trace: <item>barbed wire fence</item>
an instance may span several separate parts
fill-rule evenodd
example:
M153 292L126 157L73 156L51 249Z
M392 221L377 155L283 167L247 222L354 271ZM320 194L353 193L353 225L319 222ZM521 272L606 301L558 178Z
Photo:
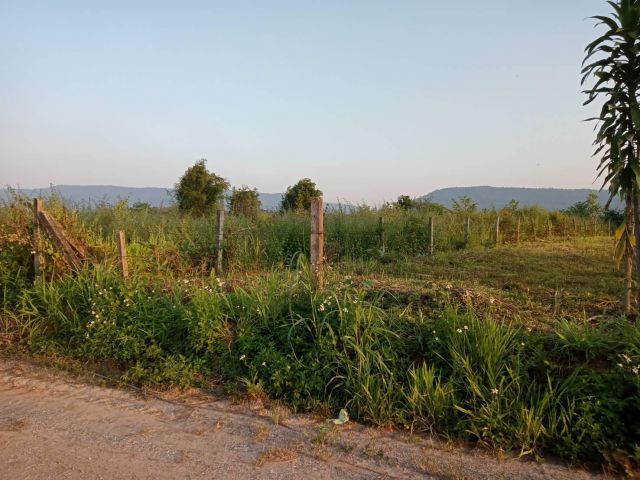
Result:
M477 248L489 248L501 245L517 245L525 242L613 235L615 226L599 218L580 218L572 216L528 216L508 211L474 214L453 213L433 215L368 215L365 221L356 221L348 213L323 211L321 197L315 201L314 212L294 219L286 218L261 224L257 222L237 222L233 215L226 222L224 210L220 209L199 236L183 231L166 236L159 234L142 240L134 235L130 239L125 229L117 229L98 248L94 248L95 261L120 270L123 276L135 275L162 276L217 276L249 271L262 271L275 265L292 265L300 254L311 260L312 267L321 275L323 263L336 264L346 261L359 260L371 261L398 258L422 258L449 252ZM36 212L36 235L40 235L39 227L42 215ZM35 252L35 261L39 261L41 252ZM59 244L61 249L68 249L65 245Z

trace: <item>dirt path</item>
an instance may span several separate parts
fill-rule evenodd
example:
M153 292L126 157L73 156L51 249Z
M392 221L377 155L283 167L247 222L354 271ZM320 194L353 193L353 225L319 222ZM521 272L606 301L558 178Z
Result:
M147 398L132 392L98 386L23 360L0 357L0 449L3 455L0 479L310 479L333 478L357 479L408 478L483 479L579 479L602 478L551 463L540 464L514 459L500 460L489 454L449 448L442 444L364 427L352 422L329 430L321 420L302 415L289 416L278 408L269 410L261 406L235 405L226 399L195 393L169 399Z

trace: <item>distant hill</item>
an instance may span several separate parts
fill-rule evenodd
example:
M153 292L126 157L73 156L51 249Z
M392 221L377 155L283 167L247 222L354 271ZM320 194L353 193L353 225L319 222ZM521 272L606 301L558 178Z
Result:
M566 209L577 202L584 201L590 193L597 193L600 204L604 205L608 198L608 192L589 189L527 188L496 187L484 186L475 186L473 187L453 187L436 190L419 198L451 207L454 199L464 196L471 198L477 203L480 209L489 209L493 207L499 209L505 206L513 199L517 200L521 206L528 206L537 205L550 210ZM616 199L611 203L611 208L622 208L620 201Z
M54 192L61 196L68 204L79 206L94 206L101 203L112 205L123 200L128 200L130 205L141 202L147 203L155 207L174 205L173 189L153 187L144 187L140 188L134 187L87 185L56 185L47 188L25 189L20 189L21 193L29 197L48 197ZM282 194L278 193L259 193L263 210L275 210L279 208ZM6 198L8 191L0 189L0 198Z
M513 188L482 186L473 187L453 187L436 190L419 198L425 199L451 207L452 200L464 196L472 198L481 209L494 207L498 209L506 205L513 199L519 201L521 206L530 205L538 205L551 210L564 209L577 202L584 201L591 192L597 193L602 206L606 203L608 192L588 189L524 188ZM31 189L20 189L21 193L29 197L41 196L46 197L55 192L71 205L78 206L94 206L101 203L112 205L126 198L130 205L140 202L148 203L153 206L169 206L175 203L172 189L152 187L134 187L85 185L57 185L52 187ZM259 193L264 210L278 210L282 196L282 193ZM7 191L0 188L0 199L7 197ZM616 200L612 204L612 208L622 208L620 202ZM326 207L331 210L337 208L337 204L327 203Z

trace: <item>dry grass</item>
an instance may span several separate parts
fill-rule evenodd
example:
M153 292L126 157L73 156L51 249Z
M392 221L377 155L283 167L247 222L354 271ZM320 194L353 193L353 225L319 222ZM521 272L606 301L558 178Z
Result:
M261 467L267 463L274 462L291 462L295 460L298 456L297 449L293 447L289 447L285 448L275 448L267 450L260 455L256 463L256 467Z

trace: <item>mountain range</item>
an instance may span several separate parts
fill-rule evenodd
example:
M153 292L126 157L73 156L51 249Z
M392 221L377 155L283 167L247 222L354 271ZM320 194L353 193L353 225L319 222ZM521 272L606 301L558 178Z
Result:
M518 201L521 206L528 206L537 205L550 210L558 210L565 209L578 202L585 201L592 192L598 196L598 203L604 206L609 198L609 192L605 190L600 191L592 189L529 188L507 187L474 186L472 187L455 187L439 189L419 198L444 205L449 208L453 205L453 200L465 196L470 198L477 203L480 209L501 208L505 206L512 200ZM617 197L611 203L610 208L617 209L623 208L620 201Z
M480 209L491 208L501 209L512 200L518 201L521 206L536 205L552 210L564 209L577 202L584 201L590 193L596 193L600 204L604 205L608 198L608 192L589 189L527 188L494 187L488 186L475 186L473 187L455 187L439 189L417 198L451 207L454 199L465 196L477 203ZM168 206L174 203L173 191L167 188L82 185L57 185L45 188L18 189L19 192L29 197L41 196L46 197L55 192L70 204L80 206L92 206L103 203L113 204L126 199L130 205L140 202L148 203L153 206ZM282 196L282 193L259 193L264 210L278 210ZM0 199L8 197L8 190L0 189ZM617 199L612 203L611 208L621 208L621 203Z

